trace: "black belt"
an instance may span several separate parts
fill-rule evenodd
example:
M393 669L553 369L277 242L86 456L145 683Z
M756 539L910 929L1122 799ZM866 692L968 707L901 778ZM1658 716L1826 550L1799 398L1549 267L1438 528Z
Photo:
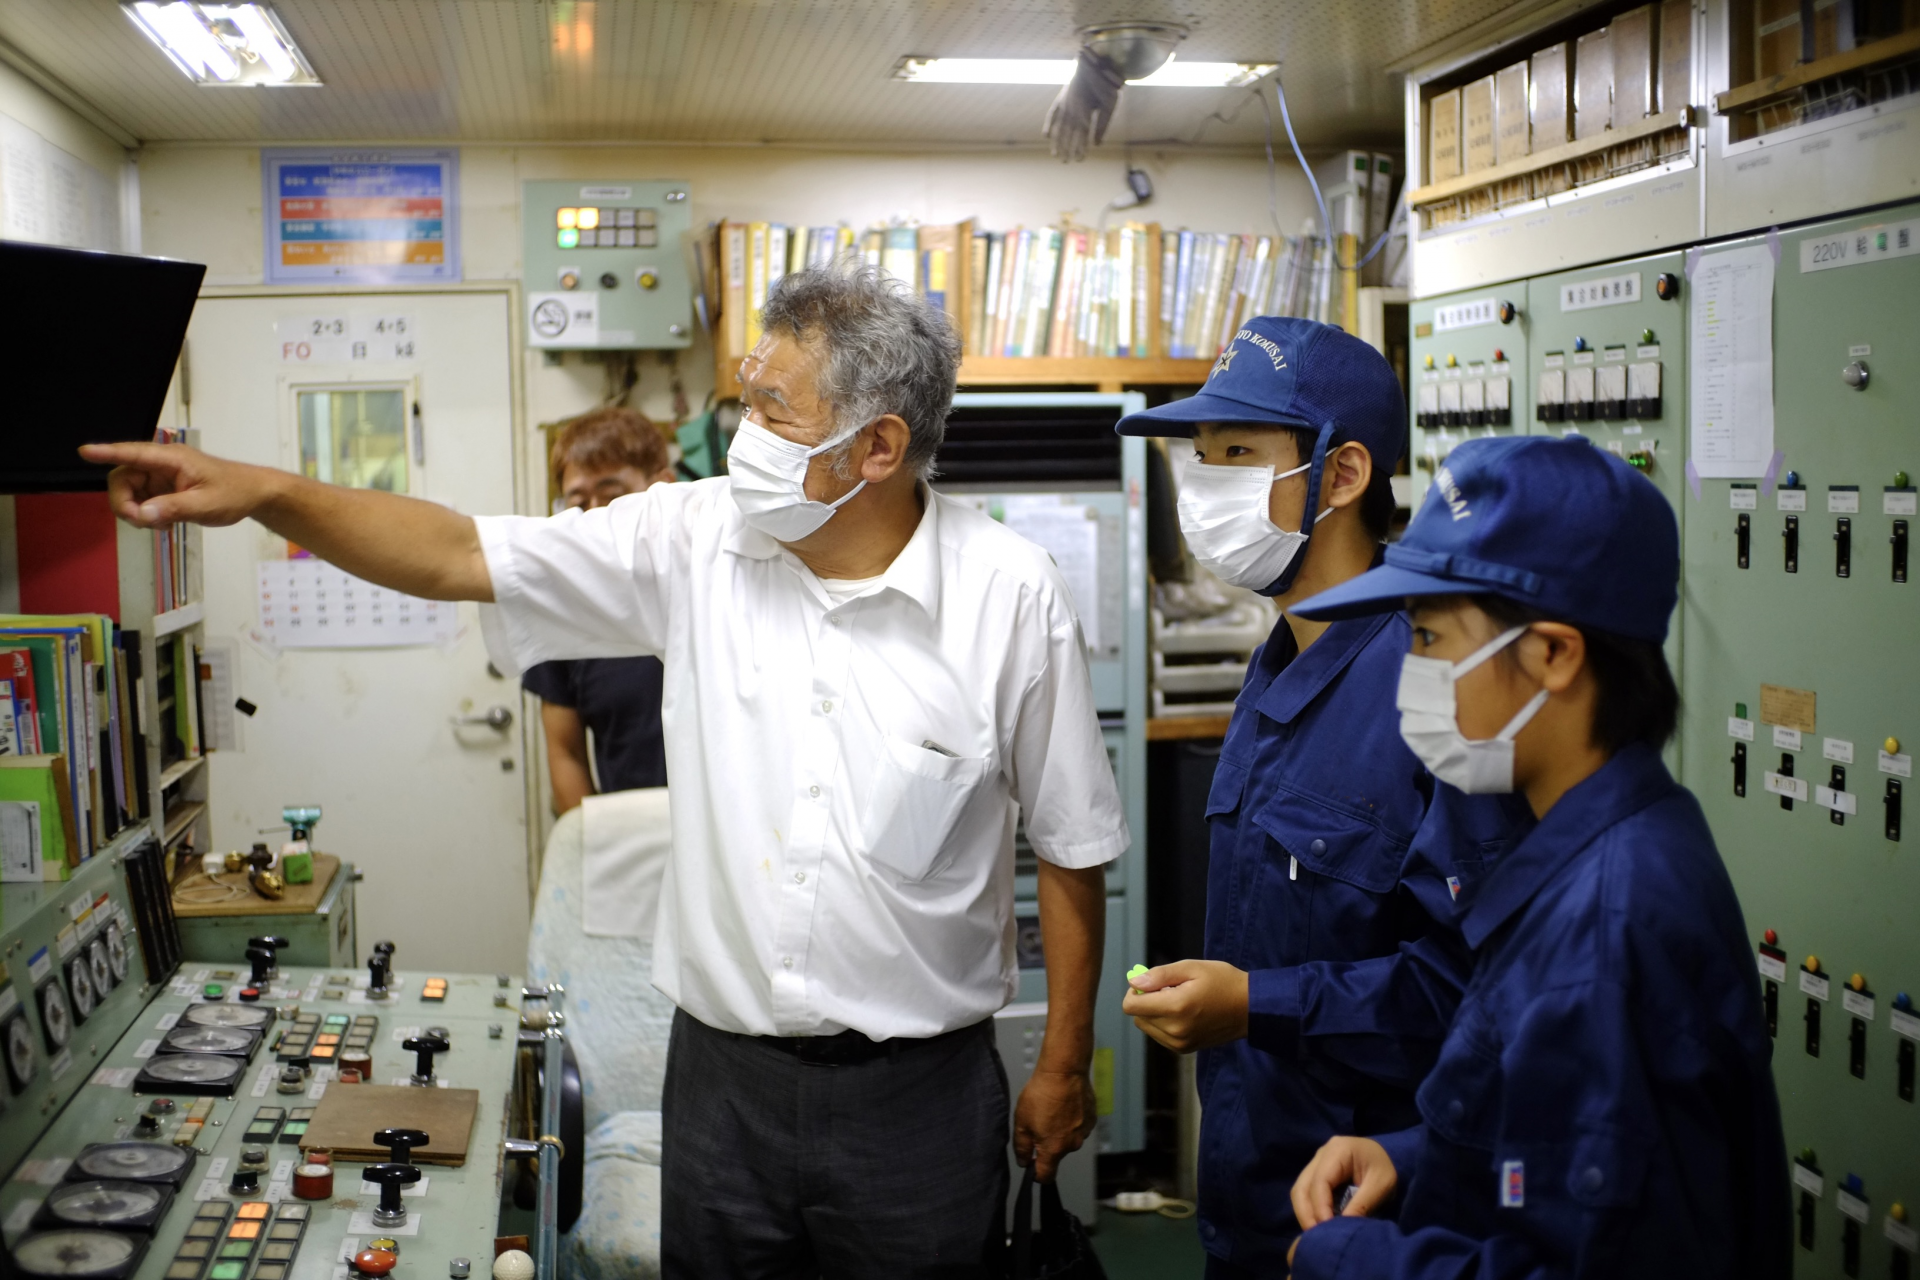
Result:
M860 1031L850 1029L833 1035L784 1037L778 1036L755 1036L727 1032L739 1040L772 1048L812 1065L834 1066L859 1064L914 1051L980 1032L989 1023L983 1022L928 1038L892 1038L876 1042Z

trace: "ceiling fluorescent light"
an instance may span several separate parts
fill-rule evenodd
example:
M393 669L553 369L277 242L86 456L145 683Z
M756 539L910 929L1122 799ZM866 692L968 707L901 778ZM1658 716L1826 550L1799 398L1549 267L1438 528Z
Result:
M918 83L1027 85L1063 86L1071 79L1076 64L1074 60L906 57L898 61L893 78ZM1143 87L1222 88L1243 87L1273 72L1278 64L1243 62L1182 62L1174 58L1148 77L1127 82Z
M130 18L190 78L201 85L274 86L319 86L318 78L271 8L265 4L190 3L185 0L139 0L121 5Z

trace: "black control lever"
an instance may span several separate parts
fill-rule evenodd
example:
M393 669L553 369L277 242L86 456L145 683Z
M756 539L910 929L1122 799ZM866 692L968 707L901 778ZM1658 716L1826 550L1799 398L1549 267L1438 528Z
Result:
M376 1183L380 1188L380 1201L373 1214L374 1225L384 1228L392 1228L404 1225L407 1220L407 1211L402 1201L402 1191L405 1186L418 1182L423 1175L416 1165L395 1163L377 1163L366 1167L362 1175L365 1180Z
M251 983L255 988L263 987L268 983L275 970L275 954L272 949L258 946L249 946L246 952L246 957L251 966Z
M389 1163L400 1165L411 1164L411 1153L413 1149L426 1145L430 1140L429 1134L416 1129L398 1128L387 1128L373 1134L373 1143L389 1149Z
M369 984L368 996L374 999L383 999L388 996L389 956L377 950L368 960Z
M416 1085L431 1085L433 1081L433 1060L435 1054L447 1051L450 1047L449 1041L443 1036L427 1034L406 1040L402 1044L402 1050L416 1052L416 1069L410 1080Z
M253 966L252 982L258 986L277 974L279 950L291 946L291 940L285 936L267 935L248 938L246 956ZM266 952L266 963L264 969L255 954L256 950Z

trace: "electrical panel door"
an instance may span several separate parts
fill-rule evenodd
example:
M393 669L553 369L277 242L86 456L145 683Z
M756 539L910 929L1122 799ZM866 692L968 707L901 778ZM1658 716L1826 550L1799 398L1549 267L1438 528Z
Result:
M1411 302L1410 462L1417 489L1416 504L1449 451L1464 439L1490 435L1525 434L1531 423L1525 376L1528 367L1529 325L1525 313L1525 281Z
M1920 1102L1915 1101L1914 1060L1920 1025L1903 993L1920 989L1920 827L1914 820L1910 761L1920 738L1920 592L1908 564L1920 454L1916 357L1920 344L1920 207L1911 207L1780 233L1772 307L1775 481L1707 479L1686 502L1684 553L1683 780L1700 800L1733 878L1756 950L1755 984L1774 1025L1774 1065L1789 1148L1795 1179L1797 1277L1890 1276L1905 1224L1886 1225L1893 1204L1920 1210ZM1685 408L1674 387L1668 413Z

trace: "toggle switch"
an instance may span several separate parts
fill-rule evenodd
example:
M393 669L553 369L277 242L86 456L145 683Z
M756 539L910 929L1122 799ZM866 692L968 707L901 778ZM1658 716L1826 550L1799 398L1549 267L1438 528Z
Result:
M1829 808L1830 822L1834 825L1844 825L1846 815L1838 806L1838 793L1844 793L1846 788L1846 771L1844 766L1836 764L1830 767L1829 789L1836 794L1835 807Z
M410 1080L414 1085L430 1086L434 1083L433 1066L434 1055L448 1050L450 1046L446 1037L428 1034L402 1041L403 1050L416 1053L416 1069Z
M1788 515L1785 519L1785 526L1782 532L1785 573L1796 574L1798 570L1799 542L1799 517L1794 515Z
M1801 1248L1811 1251L1815 1244L1815 1224L1819 1192L1801 1183L1800 1177L1796 1176L1795 1182L1799 1192L1798 1217L1798 1241ZM1807 1172L1814 1187L1822 1186L1822 1179L1815 1152L1812 1148L1804 1148L1794 1163Z
M236 1197L249 1197L258 1195L260 1190L259 1170L255 1168L242 1167L235 1170L229 1184L229 1194Z
M1805 1048L1808 1055L1816 1058L1820 1056L1821 1022L1821 1002L1819 998L1810 994L1807 999L1806 1012L1804 1016L1805 1026ZM1804 972L1817 978L1821 976L1819 959L1815 956L1809 956L1803 968Z
M1738 568L1744 570L1750 568L1751 538L1751 521L1748 514L1741 513L1737 516L1736 527L1736 560Z
M1775 975L1784 978L1785 970L1785 954L1778 944L1778 936L1774 930L1769 929L1764 932L1762 941L1758 949L1764 984L1763 998L1769 1037L1777 1037L1779 982Z
M1794 778L1795 757L1789 752L1782 752L1781 761L1778 771L1780 778ZM1781 794L1780 799L1780 806L1782 810L1791 812L1794 806L1793 797L1789 795Z
M380 1199L372 1215L374 1225L385 1228L398 1228L407 1224L408 1214L402 1200L403 1188L419 1181L423 1175L416 1165L395 1163L378 1163L368 1166L363 1172L363 1179L380 1186Z
M391 961L395 945L389 941L376 942L368 962L369 974L369 999L385 999L389 994L388 982L391 970Z
M1843 998L1852 1016L1849 1037L1849 1071L1857 1079L1864 1079L1866 1067L1867 1028L1873 1006L1873 993L1867 988L1863 974L1855 973L1849 979Z
M1905 1035L1899 1035L1897 1053L1897 1094L1902 1101L1914 1102L1916 1051L1915 1041ZM1912 1000L1906 991L1896 993L1893 1001L1894 1021L1898 1022L1902 1018L1911 1019L1915 1016Z
M1851 519L1847 517L1839 517L1836 521L1836 530L1833 536L1835 547L1835 562L1836 576L1843 579L1850 577L1851 553Z
M1887 778L1883 802L1885 816L1884 825L1884 835L1886 839L1897 842L1901 839L1902 783L1897 778Z
M375 1145L386 1147L389 1152L388 1163L403 1165L411 1164L411 1153L416 1148L424 1146L430 1141L429 1135L421 1130L405 1128L388 1128L376 1132L371 1139Z
M1889 539L1892 551L1891 560L1891 580L1896 583L1906 583L1908 578L1909 521L1904 519L1895 519Z
M1736 797L1745 797L1747 789L1747 748L1745 743L1736 741L1734 745L1734 754L1731 759L1733 767L1733 791Z

